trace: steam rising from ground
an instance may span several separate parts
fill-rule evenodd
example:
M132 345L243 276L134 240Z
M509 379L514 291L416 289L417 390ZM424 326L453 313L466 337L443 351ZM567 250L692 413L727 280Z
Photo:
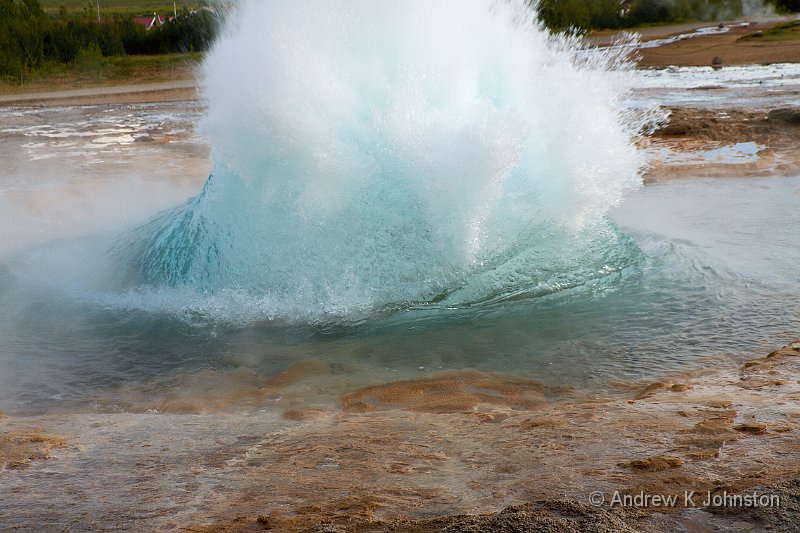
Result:
M135 284L212 295L246 295L269 317L306 318L428 305L462 306L512 297L535 296L588 285L618 275L635 262L633 247L605 219L606 212L639 184L643 159L630 140L648 117L626 110L627 75L608 76L608 69L626 71L625 61L609 52L577 56L577 43L566 37L553 37L540 27L525 1L332 1L280 0L244 3L205 62L204 86L210 108L202 126L212 145L213 173L200 196L140 229L128 261L136 267Z
M738 13L736 7L729 7L727 11L721 7L717 7L717 11L713 11L712 14L717 18L731 18L742 15L748 17L775 15L774 7L770 4L765 4L763 0L741 0L740 5L741 13Z

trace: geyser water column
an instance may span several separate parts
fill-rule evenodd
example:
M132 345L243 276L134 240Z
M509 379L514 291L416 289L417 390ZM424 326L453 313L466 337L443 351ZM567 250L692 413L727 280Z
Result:
M205 61L203 84L209 111L201 126L212 146L213 172L200 196L138 230L132 258L139 284L159 290L167 286L205 295L245 297L267 316L304 320L426 305L460 306L590 285L632 265L631 245L604 219L608 209L620 201L625 191L639 185L643 160L630 140L645 119L625 109L626 64L612 53L580 54L573 39L551 36L537 23L533 9L525 1L453 0L356 1L278 0L245 2L228 21L227 28Z

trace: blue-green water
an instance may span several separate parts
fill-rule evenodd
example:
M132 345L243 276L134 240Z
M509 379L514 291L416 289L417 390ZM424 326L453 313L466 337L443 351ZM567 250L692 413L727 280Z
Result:
M203 71L208 110L200 125L211 146L212 175L196 198L146 224L119 245L120 264L129 269L128 287L209 295L223 306L235 301L233 313L296 322L348 322L410 307L466 307L498 300L551 293L627 272L635 259L635 250L605 219L608 209L641 184L640 170L646 161L631 139L654 115L650 109L635 112L625 103L631 70L619 53L609 52L583 58L572 39L552 35L539 26L530 5L524 1L484 2L327 2L324 9L309 1L247 2L208 56Z
M170 376L206 369L223 372L243 366L265 378L298 361L320 360L346 374L358 368L365 382L424 376L441 369L474 368L490 371L505 371L579 388L596 387L618 379L640 378L693 367L703 356L719 354L735 356L768 349L795 338L800 325L800 211L795 208L800 195L800 178L696 180L646 187L629 196L611 215L620 229L634 240L641 254L632 271L607 283L555 294L463 308L401 311L348 323L306 324L259 321L246 324L209 299L205 307L172 301L174 294L111 296L41 275L42 258L64 257L56 244L20 255L3 264L0 301L0 408L10 412L92 408L89 399L156 383L168 385ZM70 267L65 260L51 262L49 269L65 272ZM69 242L60 247L74 255L78 242Z
M797 334L798 179L694 181L641 188L646 155L633 141L661 115L652 103L630 104L635 77L618 50L583 52L575 39L550 35L539 26L527 2L331 1L244 2L205 61L202 88L208 105L198 128L209 141L211 177L182 205L154 214L170 202L161 192L187 197L160 178L142 181L126 168L141 159L155 167L176 157L174 115L157 111L87 110L79 133L66 126L40 128L38 136L69 141L25 142L37 123L81 110L7 116L21 127L3 132L2 207L12 214L0 242L0 407L10 412L94 408L112 398L119 409L145 409L131 399L159 395L202 374L208 401L238 385L229 379L238 368L257 383L303 360L322 362L330 380L307 389L353 386L464 368L508 372L584 389L684 368L703 355L744 353L778 344ZM198 153L188 150L165 181L195 180ZM163 132L160 142L136 146L133 134ZM55 161L41 176L40 158ZM34 157L18 160L21 147Z

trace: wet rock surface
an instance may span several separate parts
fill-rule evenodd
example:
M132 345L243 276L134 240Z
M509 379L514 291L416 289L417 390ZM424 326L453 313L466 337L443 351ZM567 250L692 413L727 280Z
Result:
M424 379L353 388L345 383L335 400L288 410L268 407L273 395L307 397L309 387L336 391L335 374L316 364L298 365L239 394L253 394L247 410L210 402L203 413L81 413L0 419L2 436L38 435L49 448L46 454L29 453L26 467L0 470L0 527L27 530L56 529L79 523L79 528L182 529L193 531L626 531L672 530L683 527L712 527L722 531L758 531L767 526L787 531L796 526L796 482L800 460L800 343L795 342L758 359L759 364L710 357L701 372L670 376L655 383L617 383L603 396L586 396L570 390L554 390L509 376L475 371L447 372ZM614 496L683 495L685 491L718 495L760 491L786 499L780 508L720 510L697 506L614 505ZM352 409L351 400L366 402L370 409ZM589 499L594 492L604 496L596 508Z
M771 109L731 109L723 111L678 107L670 109L668 121L649 138L641 144L654 152L645 175L645 183L653 183L673 179L685 179L709 177L739 177L794 176L800 174L800 155L797 151L797 129L800 124L800 109L791 107ZM745 144L752 152L747 154L736 151Z

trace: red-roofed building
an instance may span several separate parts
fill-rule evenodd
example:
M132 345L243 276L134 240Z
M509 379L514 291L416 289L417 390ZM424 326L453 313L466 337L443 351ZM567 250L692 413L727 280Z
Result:
M143 25L148 30L152 29L153 27L157 27L161 26L167 22L167 19L158 15L155 12L152 17L136 17L132 19L134 23Z

